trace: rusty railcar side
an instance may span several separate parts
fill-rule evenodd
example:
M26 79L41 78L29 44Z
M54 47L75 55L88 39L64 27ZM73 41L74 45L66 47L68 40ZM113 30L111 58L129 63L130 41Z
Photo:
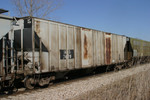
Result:
M14 32L10 34L12 34L12 39L14 42L15 53L16 59L16 63L15 61L17 71L15 72L18 74L23 78L24 78L24 82L27 88L31 89L33 88L32 84L36 84L37 83L41 86L48 84L55 76L62 76L71 70L81 69L88 68L92 68L91 70L95 69L97 67L114 64L122 62L125 60L124 53L125 55L124 50L126 42L126 37L96 30L81 27L72 25L65 24L48 20L39 19L39 18L30 17L26 17L24 18L19 18L17 24L18 22L19 26L14 26ZM34 79L34 76L39 77L41 78L38 78ZM30 85L31 82L36 82L31 84ZM31 80L36 80L34 81Z
M43 73L45 69L46 72L53 71L62 71L67 70L78 69L82 67L81 64L82 63L81 56L81 29L78 27L73 26L69 25L62 24L54 22L48 21L43 20L35 19L35 31L39 37L40 37L42 42L44 43L46 48L48 48L48 54L44 55L43 54L43 51L42 54L40 54L43 55L40 59L45 60L46 56L47 58L48 56L47 61L43 62L42 60L43 70L42 68ZM44 65L44 63L47 63L47 66Z
M40 37L45 46L48 50L47 54L43 52L42 53L41 55L42 69L43 72L55 71L74 70L74 69L87 68L93 67L95 66L108 65L124 61L124 51L126 39L126 38L127 37L114 34L99 31L81 27L70 25L65 24L51 21L44 20L36 18L33 18L35 23L35 31L39 37Z

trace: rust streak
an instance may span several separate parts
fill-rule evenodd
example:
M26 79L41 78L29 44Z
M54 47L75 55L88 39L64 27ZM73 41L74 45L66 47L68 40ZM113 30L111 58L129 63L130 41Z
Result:
M111 33L106 33L106 35L111 35Z
M36 31L38 35L40 32L40 21L36 21Z
M88 57L88 44L86 35L84 33L84 59L87 59Z
M111 62L111 43L110 38L106 38L106 58L107 64L110 64Z
M82 30L87 31L91 31L91 29L83 28L82 29Z

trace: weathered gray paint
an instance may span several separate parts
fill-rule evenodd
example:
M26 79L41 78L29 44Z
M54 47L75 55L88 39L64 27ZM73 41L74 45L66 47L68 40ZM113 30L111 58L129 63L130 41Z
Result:
M38 66L38 68L34 68L35 73L45 72L58 71L71 70L85 68L93 67L98 66L115 63L122 62L124 61L124 49L126 38L126 37L118 35L103 32L95 30L65 24L34 18L32 19L33 23L34 30L37 35L40 39L41 41L47 49L47 51L34 51L34 46L32 51L25 51L24 54L30 60L29 64L24 67L29 68L33 68L33 64ZM22 27L23 27L23 20L21 19L17 22L21 25L17 27L15 25L14 29L17 30ZM64 55L63 53L64 58L62 60L61 57L62 56L60 51L63 51ZM22 55L21 51L16 55L20 56ZM107 52L110 52L109 57L108 54L106 59L106 56ZM109 45L106 45L106 41L110 43ZM70 51L73 51L72 54L70 54ZM75 56L72 59L71 56ZM40 46L40 41L39 43L39 48ZM41 48L42 50L42 45ZM111 46L109 47L106 46Z
M0 18L0 40L2 38L2 36L4 36L6 33L8 33L9 31L11 31L12 28L12 20L10 20L11 18L7 16L3 15L0 14L0 17L4 17L4 18ZM8 20L7 18L9 18ZM6 18L6 19L5 19Z
M103 32L75 26L45 20L39 19L34 18L35 22L35 30L38 35L41 39L45 46L49 49L49 53L43 52L42 53L42 58L41 56L42 62L42 70L43 72L50 71L56 71L69 70L74 69L91 67L98 66L115 63L122 62L124 61L124 49L125 45L126 37L118 35L113 34L107 35L107 34ZM110 49L110 61L108 64L106 57L106 38L110 38L110 44L111 48ZM66 54L66 59L60 59L60 50L65 50ZM69 50L74 50L74 57L73 59L69 59Z

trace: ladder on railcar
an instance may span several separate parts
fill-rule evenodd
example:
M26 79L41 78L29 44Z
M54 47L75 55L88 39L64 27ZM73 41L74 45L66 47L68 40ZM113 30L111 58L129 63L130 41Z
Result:
M2 58L2 64L1 68L2 74L6 79L7 80L8 78L8 81L10 77L11 78L10 74L14 73L15 65L14 61L15 62L16 61L15 57L16 59L15 55L15 51L13 47L13 41L8 39L9 38L3 37L2 40L2 56L1 54Z

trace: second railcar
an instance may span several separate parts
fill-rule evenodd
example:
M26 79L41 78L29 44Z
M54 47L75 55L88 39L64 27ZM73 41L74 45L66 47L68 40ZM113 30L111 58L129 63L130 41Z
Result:
M132 46L133 50L133 57L141 57L150 56L150 42L138 39L132 38L130 38L130 42Z

